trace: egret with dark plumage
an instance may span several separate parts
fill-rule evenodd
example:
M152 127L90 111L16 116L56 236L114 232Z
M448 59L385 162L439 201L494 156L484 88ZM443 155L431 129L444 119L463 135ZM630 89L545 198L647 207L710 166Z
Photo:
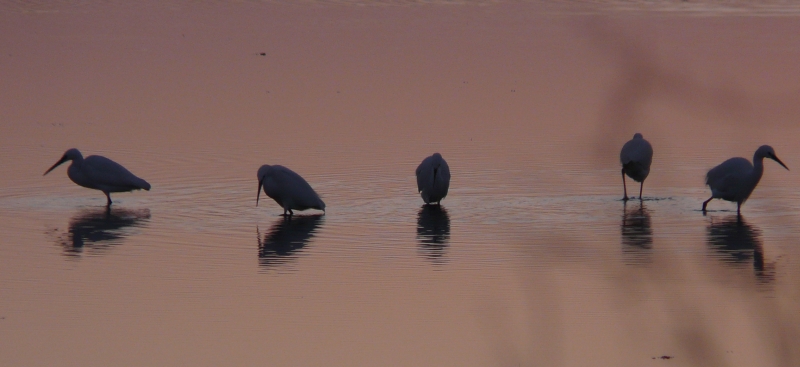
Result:
M449 189L450 177L450 173L448 164L439 153L436 153L424 159L420 164L416 170L416 175L418 187L418 191L426 204L434 203L441 204L441 200L447 195Z
M632 139L625 143L620 153L620 161L622 165L622 176L624 191L624 195L623 200L628 200L627 191L625 180L625 175L627 175L635 181L640 183L640 190L639 199L642 200L643 183L649 174L653 154L653 150L649 142L643 138L642 133L636 133Z
M150 190L151 186L149 183L133 174L121 165L105 157L93 155L84 158L78 149L73 148L66 151L60 160L47 170L44 174L45 175L60 165L68 161L72 161L67 172L70 179L75 183L81 186L102 191L107 196L107 207L112 204L110 197L110 192L127 192L141 189Z
M777 157L773 148L768 145L763 145L755 151L752 164L746 158L738 157L729 159L708 171L706 178L706 183L710 188L712 192L711 198L703 202L702 210L705 214L707 205L711 200L717 198L737 203L737 214L740 214L741 205L747 200L759 182L763 174L763 162L764 158L772 159L789 171L788 167Z
M257 202L257 206L262 187L265 194L277 202L284 210L283 215L293 216L293 210L317 209L325 211L325 204L311 187L306 180L290 169L280 165L262 165L259 169L257 175L259 181L258 185Z

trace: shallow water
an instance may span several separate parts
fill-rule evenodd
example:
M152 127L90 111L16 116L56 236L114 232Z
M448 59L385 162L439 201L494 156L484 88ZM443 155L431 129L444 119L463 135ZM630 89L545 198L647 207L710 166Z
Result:
M0 209L0 366L196 365L601 366L797 366L800 335L800 206L795 173L767 160L763 179L737 219L735 204L714 200L707 215L698 211L709 193L702 183L706 170L732 156L750 157L760 144L770 144L790 169L798 169L800 23L791 4L763 2L424 2L252 2L62 2L56 3L6 2L0 9ZM66 164L42 178L42 173L71 147L112 158L152 184L152 191L115 194L109 211L102 193L75 186L66 176ZM304 212L289 221L269 198L255 206L256 171L261 164L284 164L304 176L327 203L327 213ZM642 201L623 202L617 150L638 131L654 145L655 156ZM442 207L423 207L414 182L415 165L436 150L448 160L453 178Z

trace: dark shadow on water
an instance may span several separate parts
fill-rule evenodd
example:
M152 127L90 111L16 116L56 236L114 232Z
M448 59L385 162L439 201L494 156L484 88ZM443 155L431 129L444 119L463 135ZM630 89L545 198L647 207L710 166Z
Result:
M316 215L283 217L277 220L270 228L264 236L263 241L259 232L258 234L258 251L259 265L266 268L283 264L292 259L305 247L314 235L324 216L320 215Z
M774 280L775 272L772 263L765 266L761 236L761 231L755 226L747 223L743 217L736 215L731 215L719 220L712 218L707 230L707 242L710 248L718 253L720 261L734 267L739 267L752 261L755 274L759 281L768 283Z
M64 248L64 255L71 256L79 256L87 252L92 255L103 253L113 246L120 245L130 234L127 229L147 226L150 218L150 213L149 209L134 210L104 207L102 208L84 209L70 219L68 231L65 236L61 236L57 243Z
M417 228L417 239L419 243L419 250L422 255L430 260L435 264L440 264L444 262L445 249L449 246L450 232L450 220L446 209L438 205L423 205L418 213Z
M622 218L620 227L621 231L622 252L625 263L632 264L645 264L651 262L653 238L650 213L643 202L638 201L638 203L624 204Z

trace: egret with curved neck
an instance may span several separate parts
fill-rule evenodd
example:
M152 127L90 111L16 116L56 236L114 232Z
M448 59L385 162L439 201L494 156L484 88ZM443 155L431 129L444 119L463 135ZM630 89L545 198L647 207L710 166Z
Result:
M47 170L44 174L44 176L60 165L68 161L72 161L67 171L69 178L79 186L102 191L107 196L107 207L112 204L110 197L110 192L127 192L142 189L150 191L151 186L149 183L133 174L121 165L105 157L93 155L84 158L78 149L73 148L66 151L60 160Z
M739 157L729 159L708 171L706 178L706 183L710 188L712 192L712 196L703 203L702 209L705 214L707 205L711 200L716 198L737 203L737 214L740 214L741 205L747 200L759 182L763 174L763 162L764 158L772 159L789 171L788 167L777 157L773 148L767 145L763 145L755 151L752 165L747 159Z
M284 216L293 216L293 210L320 209L324 212L326 206L319 196L312 188L307 181L298 174L286 167L279 165L262 165L257 172L258 186L256 206L258 206L259 197L262 189L268 197L272 198L277 203L284 209Z

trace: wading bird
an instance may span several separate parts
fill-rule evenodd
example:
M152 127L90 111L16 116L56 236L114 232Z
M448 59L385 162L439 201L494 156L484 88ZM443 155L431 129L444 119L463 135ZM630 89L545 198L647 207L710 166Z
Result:
M435 203L440 204L441 200L447 195L449 187L450 177L449 166L439 153L436 153L424 159L416 170L418 189L422 198L426 204Z
M293 210L319 209L325 212L325 204L311 187L306 180L290 169L280 165L262 165L259 169L257 175L259 181L258 185L257 202L257 206L262 186L266 195L275 200L284 210L284 216L289 215L293 215Z
M73 148L66 151L60 160L56 163L43 174L45 175L60 165L71 160L72 162L68 168L68 177L77 185L102 191L107 196L107 207L112 204L110 197L110 192L127 192L141 189L150 190L151 185L144 180L136 176L119 164L105 157L92 155L84 158L78 149Z
M620 161L622 165L622 176L624 191L624 196L623 200L628 200L625 178L626 173L633 181L640 182L640 190L639 199L642 200L643 183L649 174L651 162L652 162L653 149L648 141L644 139L642 133L636 133L633 138L624 144L620 153Z
M763 145L756 150L754 155L752 164L745 158L737 157L729 159L708 171L706 178L706 183L710 188L712 192L711 197L703 203L702 209L705 213L707 204L713 199L717 198L737 203L737 214L740 214L741 205L747 200L762 177L763 171L763 158L769 158L774 160L786 169L789 170L784 163L779 160L771 146Z

